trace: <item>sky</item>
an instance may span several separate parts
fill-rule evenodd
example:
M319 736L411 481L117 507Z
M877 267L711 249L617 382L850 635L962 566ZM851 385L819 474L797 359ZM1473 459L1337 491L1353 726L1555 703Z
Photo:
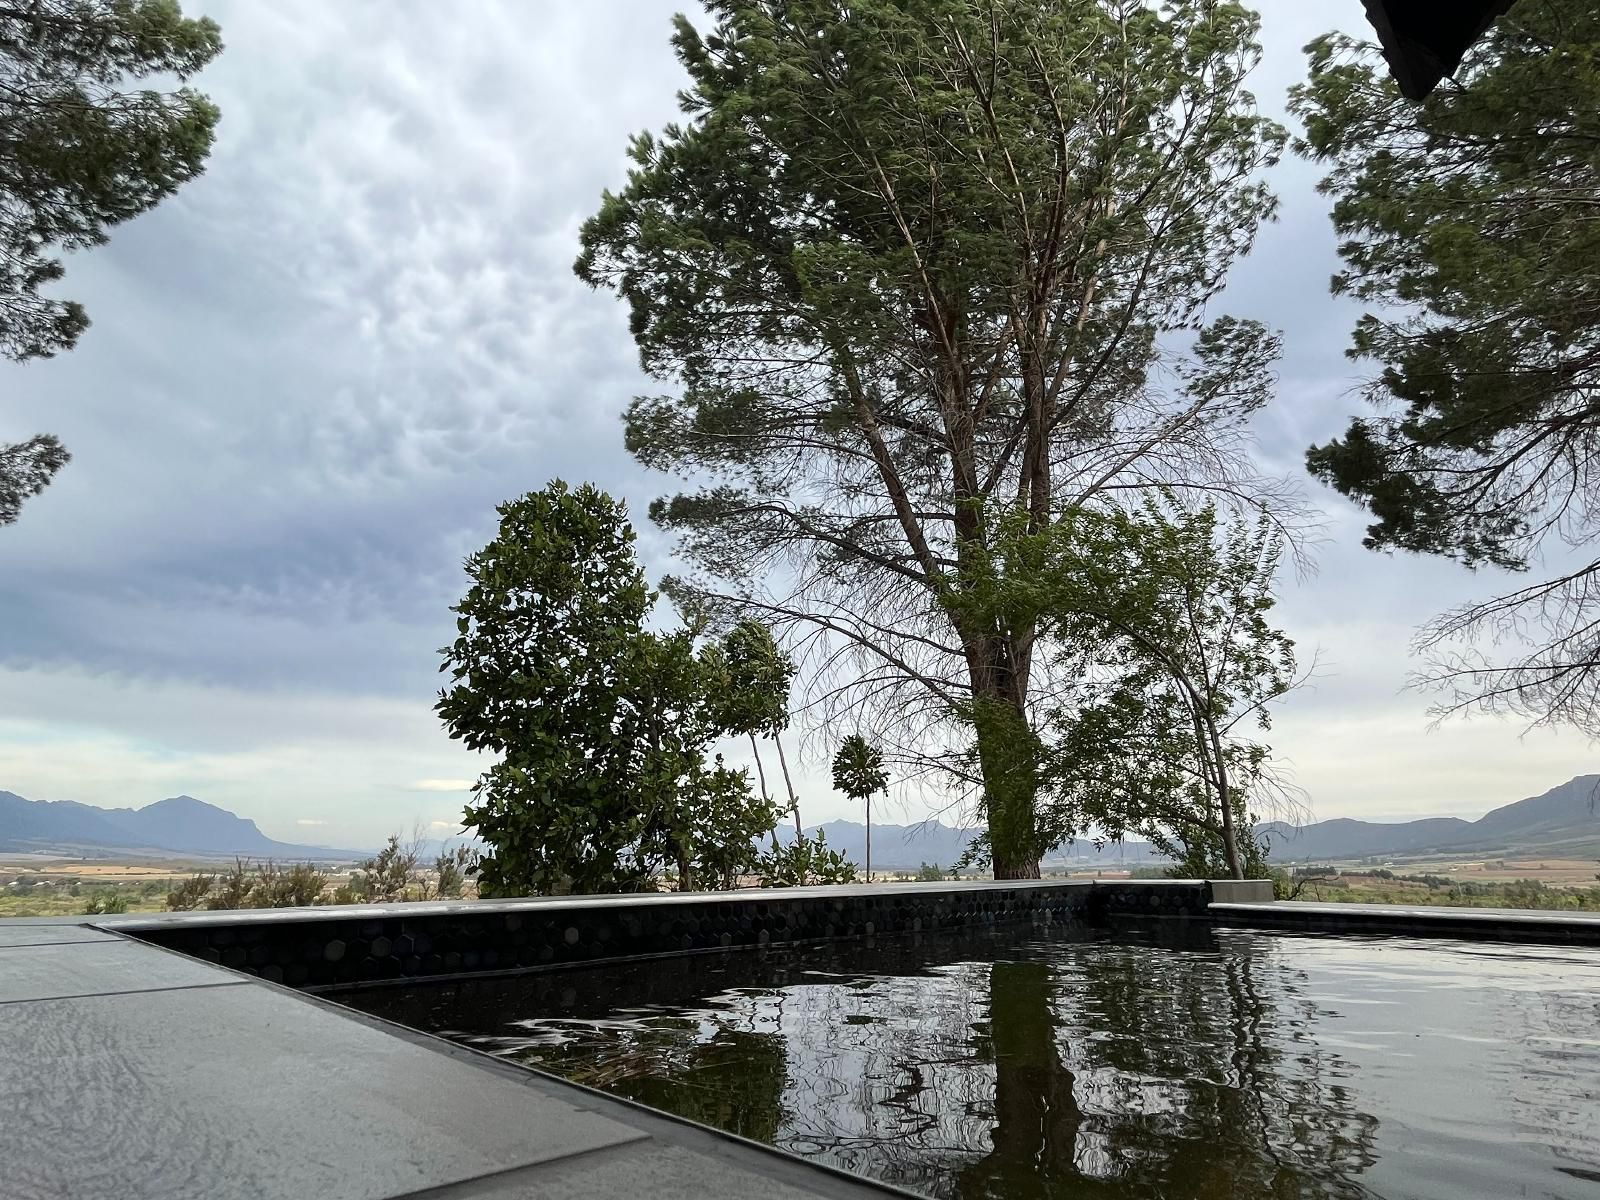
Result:
M221 23L227 50L197 81L224 113L206 175L93 250L71 255L62 293L85 303L94 324L74 351L49 361L0 366L0 442L53 431L75 459L0 537L0 787L31 798L134 807L183 792L239 812L280 840L365 848L395 830L453 831L481 761L448 740L431 710L466 555L493 536L496 504L559 477L594 480L640 513L640 550L653 579L670 569L672 546L641 514L669 485L625 454L618 415L632 395L656 389L640 373L621 304L572 275L578 229L606 188L623 182L627 138L673 119L682 75L667 42L678 0L575 0L435 5L309 0L186 2ZM1327 522L1314 576L1287 580L1277 615L1318 673L1277 715L1271 740L1318 818L1476 815L1593 769L1596 753L1583 737L1478 717L1432 728L1429 696L1407 689L1414 627L1442 609L1494 592L1504 580L1435 560L1377 555L1360 547L1363 514L1304 478ZM1279 472L1301 476L1304 447L1339 432L1358 409L1363 368L1343 356L1357 309L1326 292L1337 263L1317 166L1289 157L1270 176L1283 208L1212 310L1265 320L1285 336L1277 400L1258 421L1259 455ZM1264 61L1253 83L1264 109L1278 114L1305 61L1299 48L1333 19L1359 30L1361 5L1263 0ZM808 757L801 788L807 822L855 815L827 786L825 763ZM906 795L881 819L922 820L931 802Z

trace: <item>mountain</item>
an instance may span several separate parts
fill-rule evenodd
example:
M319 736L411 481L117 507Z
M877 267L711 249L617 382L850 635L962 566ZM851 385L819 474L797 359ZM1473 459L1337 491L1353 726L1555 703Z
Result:
M70 801L31 801L8 791L0 791L0 851L64 853L91 856L104 853L187 854L208 857L246 856L255 858L340 859L364 856L357 852L280 843L263 835L254 822L188 796L168 798L140 808L103 809Z
M1280 861L1316 862L1402 855L1473 854L1512 857L1528 853L1577 858L1600 857L1600 775L1584 775L1536 796L1497 808L1476 821L1445 817L1398 823L1380 823L1340 818L1298 827L1279 822L1264 823L1259 829L1270 838L1270 858Z
M955 863L969 844L982 830L950 828L936 821L907 826L874 823L872 827L872 856L874 868L915 868L924 862L948 867ZM810 837L822 832L829 847L840 852L852 862L861 865L865 857L865 825L859 822L833 821L806 830ZM793 825L778 827L777 834L785 845L795 840Z
M913 869L924 863L950 868L982 830L973 828L950 828L937 821L908 825L872 825L872 853L874 869ZM1072 866L1097 867L1146 864L1165 861L1145 842L1130 842L1097 848L1089 841L1066 845L1048 856L1047 863ZM820 830L830 848L837 850L859 866L865 861L865 825L854 821L833 821L807 830L812 837ZM794 842L793 827L780 827L777 834L784 845Z

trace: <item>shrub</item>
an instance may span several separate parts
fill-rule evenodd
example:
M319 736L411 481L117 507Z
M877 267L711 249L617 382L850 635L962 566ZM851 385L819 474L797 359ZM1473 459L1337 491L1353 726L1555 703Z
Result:
M824 835L819 831L814 838L798 837L795 842L783 846L773 835L770 849L757 857L756 872L763 887L784 887L823 884L827 885L853 883L857 879L855 866L839 852L827 847Z

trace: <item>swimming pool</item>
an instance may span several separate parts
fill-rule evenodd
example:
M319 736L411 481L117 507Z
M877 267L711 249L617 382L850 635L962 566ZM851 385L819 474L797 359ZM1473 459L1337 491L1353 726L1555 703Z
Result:
M1307 936L1212 928L1200 922L1149 922L1126 927L880 941L802 950L736 953L349 993L342 1002L649 1105L935 1197L1422 1197L1600 1197L1600 950L1379 938Z

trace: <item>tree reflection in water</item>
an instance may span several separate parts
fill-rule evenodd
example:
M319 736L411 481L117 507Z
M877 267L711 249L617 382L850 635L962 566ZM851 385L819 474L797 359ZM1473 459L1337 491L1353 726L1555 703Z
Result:
M1390 949L1227 932L1152 926L1029 941L910 942L703 960L690 972L677 963L573 973L552 981L505 980L415 989L357 1005L678 1114L934 1196L975 1200L1298 1197L1355 1200L1389 1191L1396 1169L1431 1195L1473 1194L1488 1169L1447 1148L1402 1159L1416 1097L1465 1093L1452 1065L1411 1054L1440 1014L1460 1014L1464 991L1404 998L1405 987L1473 988L1476 964L1449 953L1397 947L1382 979L1366 974ZM1571 1082L1524 1082L1529 1048L1480 1036L1464 1025L1437 1035L1491 1057L1477 1065L1506 1072L1507 1113L1545 1111ZM1521 1012L1559 1039L1569 1058L1595 992L1578 993L1559 1021L1538 1016L1552 1002L1503 985L1472 1019L1514 1028ZM1572 1118L1560 1144L1549 1140L1500 1178L1530 1180L1529 1165L1569 1184L1591 1169L1583 1120ZM1451 1152L1467 1181L1465 1192L1431 1187ZM1384 1153L1385 1186L1374 1182L1380 1124L1400 1114ZM1486 1151L1506 1158L1508 1145L1489 1140ZM1559 1182L1536 1193L1565 1196Z

